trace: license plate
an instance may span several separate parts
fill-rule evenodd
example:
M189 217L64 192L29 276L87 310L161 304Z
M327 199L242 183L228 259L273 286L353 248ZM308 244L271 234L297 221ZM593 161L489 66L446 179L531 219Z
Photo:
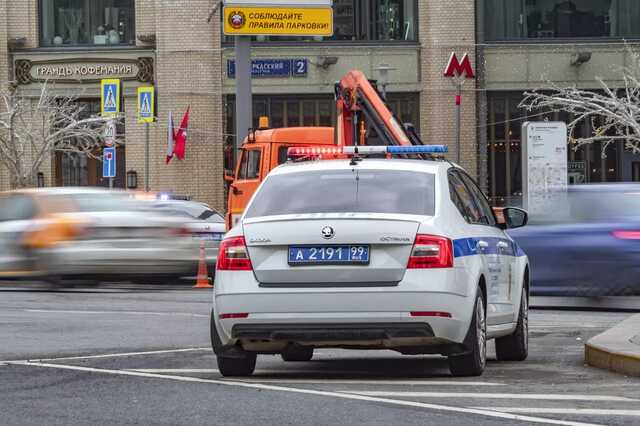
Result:
M289 247L288 256L288 264L293 265L326 264L369 264L369 246L357 245L340 245L338 246L293 246Z
M222 239L222 234L216 233L196 233L192 235L194 236L192 237L205 241L221 241Z

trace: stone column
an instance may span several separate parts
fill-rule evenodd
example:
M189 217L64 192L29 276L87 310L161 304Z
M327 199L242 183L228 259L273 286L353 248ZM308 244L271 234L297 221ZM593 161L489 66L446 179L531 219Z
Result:
M221 44L220 11L208 22L208 17L215 3L208 0L156 0L155 6L157 47L156 79L158 94L158 113L159 121L154 131L151 146L151 187L157 190L168 190L178 194L189 195L222 211L225 206L223 178L223 157ZM173 111L175 126L179 126L183 114L190 105L191 111L185 161L174 159L170 165L165 165L167 122L168 112Z
M421 100L421 127L422 139L427 143L443 143L449 145L450 153L448 158L456 159L455 142L455 87L450 79L443 77L444 70L451 53L455 51L459 59L467 51L475 69L475 2L470 0L447 2L420 0L419 5L421 55L421 79L422 83ZM473 176L477 176L478 164L478 157L476 137L476 82L468 79L464 84L462 96L461 139L461 165Z

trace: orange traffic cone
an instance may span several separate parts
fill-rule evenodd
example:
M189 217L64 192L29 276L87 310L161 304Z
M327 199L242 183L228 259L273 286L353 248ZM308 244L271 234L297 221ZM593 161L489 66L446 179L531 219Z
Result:
M205 252L204 244L205 243L201 242L200 247L200 256L197 275L196 283L192 288L212 288L211 281L208 275Z

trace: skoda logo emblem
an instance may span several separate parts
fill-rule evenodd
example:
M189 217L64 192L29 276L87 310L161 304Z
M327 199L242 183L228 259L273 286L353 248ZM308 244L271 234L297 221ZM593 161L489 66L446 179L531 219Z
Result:
M335 233L334 229L332 227L328 226L327 226L323 228L321 232L324 239L330 239L334 237Z

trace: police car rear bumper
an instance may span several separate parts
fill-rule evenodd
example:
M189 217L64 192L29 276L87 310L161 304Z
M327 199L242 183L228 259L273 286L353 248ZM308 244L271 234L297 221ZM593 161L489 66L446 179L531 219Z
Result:
M403 280L393 287L319 287L283 288L261 287L251 272L217 271L214 295L214 322L222 345L234 345L239 342L244 346L249 345L254 350L261 351L258 341L263 341L265 350L280 342L304 343L313 346L379 348L405 347L408 353L410 347L446 344L462 344L468 331L475 298L475 290L456 284L456 270L430 270L426 280L424 271L407 271Z

